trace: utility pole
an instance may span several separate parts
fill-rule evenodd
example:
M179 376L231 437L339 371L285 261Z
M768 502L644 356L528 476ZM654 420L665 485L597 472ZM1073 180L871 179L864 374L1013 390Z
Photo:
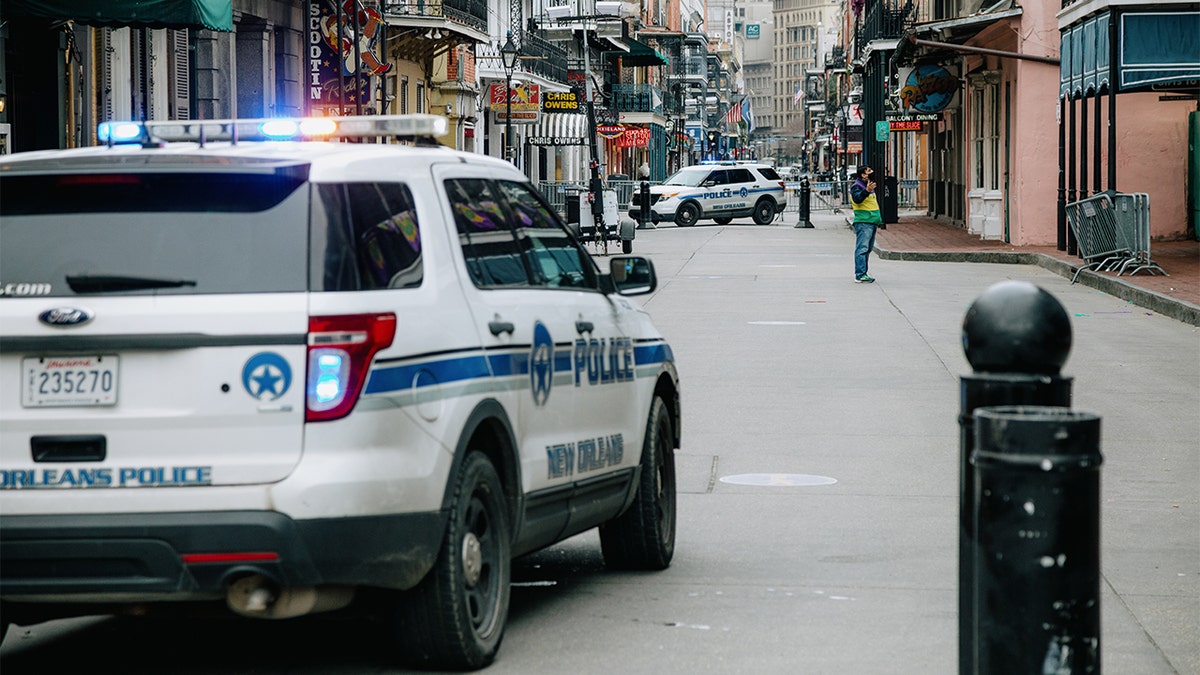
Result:
M582 34L583 42L585 99L588 125L590 157L590 169L589 192L592 198L591 209L596 236L603 240L603 183L600 177L599 166L599 153L596 139L597 131L590 66L589 28L590 24L587 19L595 17L585 17Z

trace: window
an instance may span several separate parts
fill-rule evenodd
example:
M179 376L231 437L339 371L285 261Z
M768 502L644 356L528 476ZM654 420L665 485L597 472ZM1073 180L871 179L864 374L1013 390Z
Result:
M78 294L161 295L294 292L306 290L308 274L307 228L309 209L306 166L281 167L274 172L199 170L194 172L94 173L86 165L77 170L66 164L56 173L5 176L0 211L0 284L15 281L44 285L47 296L68 297ZM102 285L89 275L114 275L130 278L125 285ZM155 284L155 280L178 280L178 284Z
M535 284L549 287L596 288L593 264L571 236L562 227L544 201L526 184L510 181L502 181L498 184L512 215L519 246L529 262Z
M400 86L400 114L406 114L409 112L409 80L407 76L402 76Z
M748 169L741 168L737 169L728 170L729 182L735 184L751 182L756 181L754 176Z
M479 179L456 179L446 181L445 186L453 212L461 246L472 281L478 288L525 287L530 285L530 276L509 223L504 214L501 202L490 181Z
M998 88L994 78L986 75L973 78L971 131L972 153L972 187L993 190L999 189L1001 152L999 148L1000 136L1000 116Z
M320 184L314 207L312 285L314 290L337 291L419 287L423 279L420 236L415 209L409 187L396 183Z

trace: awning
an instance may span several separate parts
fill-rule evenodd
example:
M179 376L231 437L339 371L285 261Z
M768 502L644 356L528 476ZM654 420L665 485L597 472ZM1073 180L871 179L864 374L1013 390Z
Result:
M975 37L985 29L999 21L1006 19L1020 17L1023 11L1020 6L965 17L916 25L907 31L897 46L891 60L893 68L911 63L915 58L937 52L936 47L923 51L910 38L920 38L953 45L962 45ZM952 52L947 46L943 51Z
M629 46L629 52L607 52L609 56L613 58L619 57L622 61L622 65L626 67L642 67L671 65L668 57L647 44L632 38L626 38L622 40Z
M104 26L156 28L200 28L225 32L233 32L232 0L4 0L2 13L7 17L26 16L66 21L70 20L87 25Z
M580 146L587 145L589 141L587 130L587 116L582 114L566 113L543 113L540 120L529 128L528 137L537 145L564 146Z
M1118 91L1159 90L1175 88L1194 89L1196 80L1200 80L1200 10L1176 10L1170 11L1120 12L1117 30L1117 64L1110 63L1111 43L1109 35L1110 13L1093 16L1062 29L1061 41L1060 94L1074 97L1090 95L1110 85L1114 65Z

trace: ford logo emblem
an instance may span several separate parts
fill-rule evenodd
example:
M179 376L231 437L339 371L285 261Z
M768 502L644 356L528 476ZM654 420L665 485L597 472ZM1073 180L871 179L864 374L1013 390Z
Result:
M69 307L61 307L47 310L38 315L39 321L46 325L56 327L64 327L79 326L90 322L94 317L91 311L85 309Z

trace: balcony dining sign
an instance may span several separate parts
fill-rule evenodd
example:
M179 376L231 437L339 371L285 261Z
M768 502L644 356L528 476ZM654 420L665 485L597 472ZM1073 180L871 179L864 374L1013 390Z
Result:
M378 43L383 34L383 20L378 11L363 5L355 0L345 0L341 6L341 20L339 25L339 8L334 0L311 0L308 4L308 65L307 82L309 115L330 116L356 114L358 106L370 105L375 77L391 71L392 64L386 64L378 57L384 45Z

